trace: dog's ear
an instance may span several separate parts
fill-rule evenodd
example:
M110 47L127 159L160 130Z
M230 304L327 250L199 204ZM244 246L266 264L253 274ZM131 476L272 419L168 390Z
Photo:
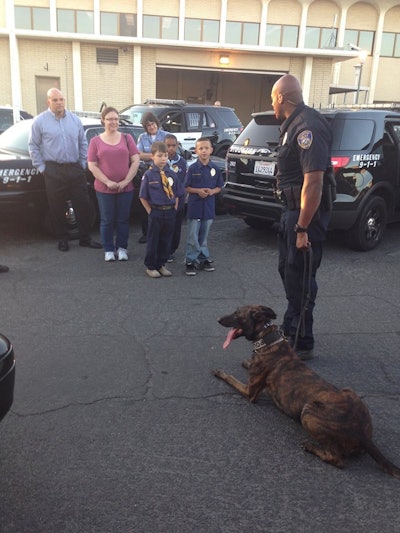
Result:
M260 319L268 320L269 319L276 319L277 317L276 313L270 308L269 307L261 306L260 307L260 312L259 310L260 315Z

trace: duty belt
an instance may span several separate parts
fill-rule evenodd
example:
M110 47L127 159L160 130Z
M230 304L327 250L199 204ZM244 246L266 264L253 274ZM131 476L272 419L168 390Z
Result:
M293 186L282 189L275 189L275 198L290 210L300 209L301 197L301 192L302 186L298 185L299 186Z

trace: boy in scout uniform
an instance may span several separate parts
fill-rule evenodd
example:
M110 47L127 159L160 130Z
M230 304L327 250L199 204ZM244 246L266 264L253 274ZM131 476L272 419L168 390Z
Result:
M168 277L173 274L165 266L170 253L172 238L175 226L176 211L182 186L174 172L169 168L167 148L164 142L157 141L152 144L151 151L152 165L144 174L141 181L139 196L141 202L148 214L149 220L147 235L146 255L144 260L147 275L152 278Z

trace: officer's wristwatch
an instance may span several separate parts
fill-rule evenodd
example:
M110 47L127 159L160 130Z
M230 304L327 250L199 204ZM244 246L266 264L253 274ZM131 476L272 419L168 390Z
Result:
M307 232L307 228L306 228L299 226L300 225L296 223L294 227L294 231L297 233L305 233Z

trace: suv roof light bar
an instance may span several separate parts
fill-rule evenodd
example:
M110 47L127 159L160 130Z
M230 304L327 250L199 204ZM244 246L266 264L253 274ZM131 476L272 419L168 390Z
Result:
M175 105L184 105L187 103L183 100L167 99L148 99L146 100L145 100L144 104L156 104Z
M400 109L400 102L394 102L390 103L384 103L378 104L380 103L366 104L343 104L333 105L327 108L330 109L391 109L396 110Z
M95 112L77 111L73 111L73 113L79 117L81 117L92 118L101 120L101 113L99 112ZM119 114L120 119L129 121L130 119L129 115L121 114Z
M75 111L73 111L74 114L80 117L85 117L90 118L101 119L101 113L97 112L76 111Z

